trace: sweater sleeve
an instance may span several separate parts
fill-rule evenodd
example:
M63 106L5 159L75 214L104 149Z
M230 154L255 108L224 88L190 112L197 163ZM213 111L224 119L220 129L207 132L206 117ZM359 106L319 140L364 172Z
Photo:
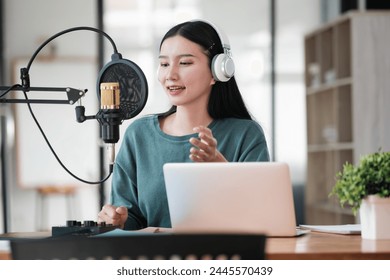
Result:
M146 227L146 219L142 213L138 203L139 199L138 194L139 196L137 177L137 166L136 155L134 150L135 134L137 130L137 124L135 123L129 126L123 138L123 142L118 152L112 176L111 193L111 204L117 206L125 206L128 210L128 218L123 229L132 230L137 230Z
M270 160L268 148L263 130L257 123L252 122L250 127L242 134L241 144L241 153L238 161L246 162L251 161L268 161Z
M222 120L214 127L213 132L218 142L218 148L228 161L233 162L243 162L266 161L270 160L266 139L262 127L256 122L251 120L229 119Z
M128 218L125 224L124 229L129 230L135 230L140 229L146 227L146 220L138 206L137 200L138 194L136 184L132 181L132 176L127 173L122 167L120 162L117 162L114 168L113 178L111 192L111 204L117 206L125 206L128 210Z

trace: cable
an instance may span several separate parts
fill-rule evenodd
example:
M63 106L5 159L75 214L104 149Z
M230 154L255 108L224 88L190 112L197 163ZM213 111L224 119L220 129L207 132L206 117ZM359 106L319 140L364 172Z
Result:
M76 27L67 29L60 32L52 36L45 41L40 46L35 52L30 59L26 68L28 73L32 63L40 51L50 42L56 38L62 35L70 32L83 30L92 31L100 34L106 37L110 42L113 48L114 52L114 53L118 53L117 48L113 40L108 34L101 30L95 28L83 26L79 27Z
M1 98L3 97L15 88L18 87L23 87L19 84L15 84L11 86L0 95L0 99Z
M25 99L28 100L27 92L30 86L29 71L34 60L41 50L50 42L56 38L67 33L84 30L91 31L101 34L109 40L114 50L114 54L118 54L118 52L115 43L109 35L103 31L92 27L81 26L67 29L60 32L52 36L42 43L34 53L30 59L28 63L26 68L21 68L21 73L22 85L18 84L13 85L0 95L0 99L11 91L16 87L22 87ZM109 173L107 177L99 181L94 182L88 181L78 177L69 170L62 162L53 148L48 139L35 115L29 102L27 102L28 109L33 119L36 124L49 148L56 159L60 165L64 168L66 172L76 179L84 183L89 184L99 184L105 182L111 175L113 171L113 164L109 164Z
M108 39L113 47L114 53L118 53L117 48L112 38L108 34L101 30L91 27L81 26L67 29L60 32L52 36L42 43L34 53L30 59L25 69L21 69L22 73L22 84L25 86L23 92L26 100L29 100L27 95L26 90L28 90L29 84L29 71L34 60L41 50L50 42L56 38L67 33L84 30L91 31L98 33L102 35ZM113 171L113 166L111 163L109 167L109 172L108 176L104 179L96 182L91 182L80 178L71 172L62 162L54 150L44 132L36 117L32 110L31 105L27 103L28 108L33 119L41 133L49 148L58 162L71 176L80 181L89 184L99 184L105 182L111 175ZM26 82L25 78L27 80L27 84Z
M71 172L62 162L54 150L37 119L33 111L31 106L28 102L27 104L28 108L31 115L38 128L52 153L58 162L71 176L80 181L87 184L99 184L105 182L111 175L113 171L113 165L111 164L109 169L109 173L107 177L102 180L95 182L87 181L83 179L80 178ZM25 90L23 90L24 95L26 100L28 100L28 98L27 94Z

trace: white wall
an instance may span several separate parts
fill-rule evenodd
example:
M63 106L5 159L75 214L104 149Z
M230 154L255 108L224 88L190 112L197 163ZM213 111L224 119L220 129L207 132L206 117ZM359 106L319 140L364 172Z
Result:
M96 17L97 9L95 0L69 0L65 1L55 0L36 0L32 1L18 0L5 0L4 7L5 38L6 80L10 84L19 77L13 77L15 60L23 57L30 58L40 44L51 36L63 30L77 26L87 26L96 27ZM10 174L8 182L9 208L9 226L8 231L36 231L37 194L35 190L25 189L18 185L16 174L17 163L14 157L7 168ZM56 47L56 57L77 57L81 56L96 59L97 48L96 43L97 35L84 32L74 32L60 37L52 42ZM73 204L75 209L71 218L96 220L96 216L98 209L98 198L96 185L91 187L79 189ZM65 213L66 207L65 200L61 197L53 197L47 201L48 218L47 225L64 224L67 218ZM41 172L51 172L49 167L43 162L42 157L39 156L33 159L34 165L43 167ZM44 80L44 76L34 78L34 62L30 70L32 86L35 80ZM49 47L43 49L40 55L48 53ZM47 86L57 86L50 83L50 79L47 79ZM29 141L28 136L25 135L23 141ZM9 147L15 152L15 146ZM69 122L76 122L72 118ZM26 106L19 104L15 106ZM83 73L79 73L81 78ZM71 162L69 168L72 169Z
M30 57L42 40L46 39L58 32L71 27L86 25L89 26L97 26L96 13L97 9L95 0L85 0L81 1L73 0L66 1L54 0L35 0L31 1L19 0L5 0L4 6L5 14L5 57L9 68L9 64L14 57L26 56ZM86 33L75 34L71 35L74 41L63 44L58 44L58 53L61 55L96 55L96 44L89 42L85 39ZM8 80L10 79L8 74Z
M293 1L285 0L277 0L277 7L276 38L276 103L276 131L275 135L276 149L276 159L279 161L287 161L290 165L293 180L298 184L304 184L306 179L306 95L304 81L304 39L305 34L311 31L320 24L320 5L319 1L307 0L297 0Z

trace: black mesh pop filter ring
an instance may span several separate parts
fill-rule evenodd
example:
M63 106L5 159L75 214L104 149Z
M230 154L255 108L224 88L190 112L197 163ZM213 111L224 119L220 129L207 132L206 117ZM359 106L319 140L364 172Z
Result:
M119 82L120 88L120 108L123 115L123 119L129 119L139 114L146 104L148 96L148 86L146 78L139 66L130 60L123 59L119 53L117 53L112 55L112 61L107 64L101 69L97 83L97 88L98 100L100 100L100 83Z

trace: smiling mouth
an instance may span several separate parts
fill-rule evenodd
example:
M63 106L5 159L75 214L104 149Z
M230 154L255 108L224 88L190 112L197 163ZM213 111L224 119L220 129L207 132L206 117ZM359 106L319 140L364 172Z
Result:
M185 89L185 87L179 86L170 86L166 88L171 92L175 92L180 91Z

